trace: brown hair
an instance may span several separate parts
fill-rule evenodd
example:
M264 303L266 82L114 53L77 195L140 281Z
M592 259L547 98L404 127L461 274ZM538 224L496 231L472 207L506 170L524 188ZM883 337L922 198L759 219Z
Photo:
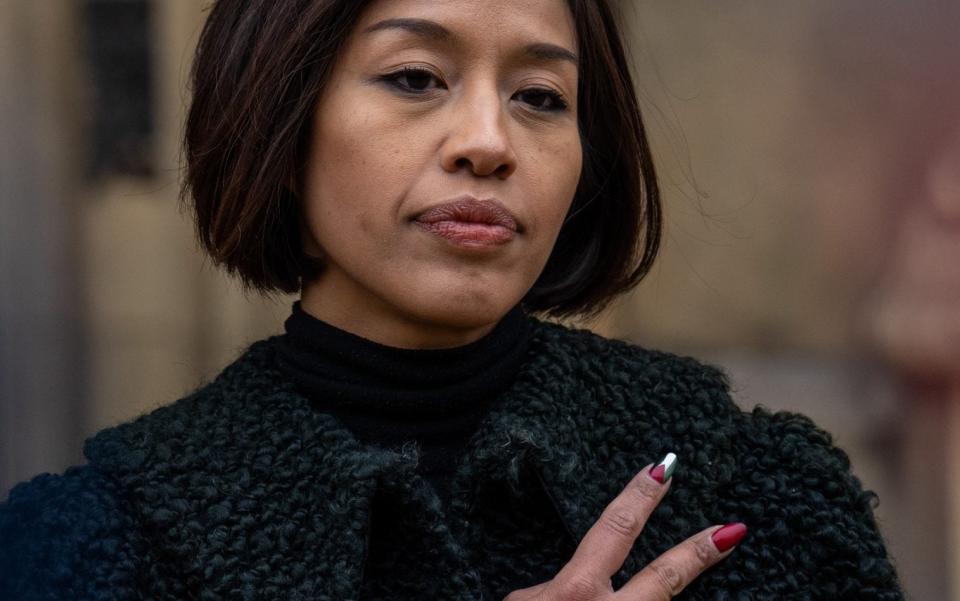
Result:
M353 27L369 0L218 0L213 4L201 34L191 72L192 96L184 137L185 177L181 190L182 207L191 197L199 242L215 263L241 278L245 288L265 292L295 292L322 267L301 250L299 205L288 184L298 181L306 159L315 104ZM572 206L543 272L523 301L528 310L558 316L596 314L614 297L632 288L649 270L659 250L662 222L658 188L652 159L616 22L607 0L568 0L576 25L580 59L578 99L579 130L584 153L583 169Z

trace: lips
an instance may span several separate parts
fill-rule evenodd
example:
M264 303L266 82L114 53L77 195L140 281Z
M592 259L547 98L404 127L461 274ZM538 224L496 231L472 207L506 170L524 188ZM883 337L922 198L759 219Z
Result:
M471 224L482 224L502 227L515 232L518 231L518 224L514 217L501 203L494 199L487 199L481 200L470 197L462 197L452 201L441 204L428 209L416 217L416 221L425 224L431 224L443 222L457 222Z
M496 199L481 199L465 196L431 207L417 216L414 222L427 232L434 234L459 247L469 249L491 249L505 244L511 240L520 229L517 221L507 209Z

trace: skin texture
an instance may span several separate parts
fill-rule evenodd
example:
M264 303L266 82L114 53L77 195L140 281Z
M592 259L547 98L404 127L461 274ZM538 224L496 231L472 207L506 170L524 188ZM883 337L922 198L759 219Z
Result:
M323 256L326 266L320 277L303 285L302 306L307 312L342 329L386 345L407 348L442 348L467 344L485 335L529 290L543 270L576 191L582 165L582 152L577 121L577 66L570 61L527 58L520 50L530 43L549 43L577 53L576 32L571 13L563 0L380 0L369 5L350 35L328 83L317 102L305 175L302 181L303 245L308 255ZM463 194L500 199L521 226L511 241L495 248L465 248L422 230L412 219L433 205ZM449 41L431 40L397 28L364 33L369 26L394 18L430 19L453 32ZM405 67L429 71L384 79ZM542 90L560 94L560 102Z

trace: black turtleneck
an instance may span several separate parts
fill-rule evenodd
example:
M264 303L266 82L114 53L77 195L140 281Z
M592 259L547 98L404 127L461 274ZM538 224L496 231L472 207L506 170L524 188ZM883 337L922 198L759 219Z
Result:
M335 415L364 443L395 449L408 441L417 441L421 451L420 472L444 498L461 450L475 430L491 402L512 383L523 361L530 333L530 321L518 304L483 338L461 347L420 350L385 346L337 328L306 313L298 300L293 303L292 313L285 322L285 334L279 338L277 357L279 367L319 409Z

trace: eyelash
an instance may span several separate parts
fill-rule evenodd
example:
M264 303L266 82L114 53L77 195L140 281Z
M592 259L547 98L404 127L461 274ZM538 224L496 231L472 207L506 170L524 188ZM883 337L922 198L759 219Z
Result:
M405 67L397 71L383 75L380 79L401 90L406 93L418 95L423 93L427 90L415 90L400 84L399 81L404 77L421 77L426 76L434 79L438 79L430 70L409 67ZM545 95L553 103L553 108L534 108L534 110L541 112L562 112L567 110L568 105L563 95L558 92L544 88L528 88L518 93L532 93Z

